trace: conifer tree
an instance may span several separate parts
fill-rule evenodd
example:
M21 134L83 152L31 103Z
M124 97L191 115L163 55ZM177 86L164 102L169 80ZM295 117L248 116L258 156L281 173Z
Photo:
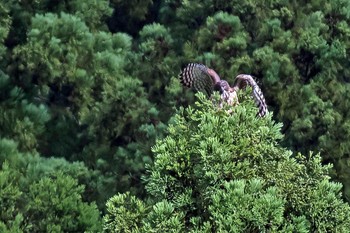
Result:
M349 218L350 208L341 198L341 184L332 182L328 174L331 165L322 166L320 156L316 154L292 156L292 152L282 147L279 143L283 136L280 132L282 125L273 121L270 114L264 118L256 118L256 110L246 92L240 98L246 100L233 109L232 113L227 112L229 105L220 110L201 94L195 108L180 109L175 118L175 123L168 127L168 136L157 142L153 149L155 156L154 164L150 165L146 176L148 197L147 202L140 200L128 193L115 195L107 203L107 213L104 218L104 229L108 232L155 232L163 230L171 232L259 232L263 231L284 232L321 232L334 231L345 232L350 230Z
M174 35L180 32L180 38L186 38L182 45L182 50L186 60L202 62L214 68L226 79L232 78L239 73L248 73L256 76L260 82L270 107L274 110L276 119L284 123L283 131L286 135L284 143L293 150L298 150L306 154L310 150L320 152L325 163L331 162L335 165L334 170L335 178L343 182L345 186L347 200L349 195L349 175L348 171L349 137L347 107L349 103L348 95L349 91L349 60L346 55L349 48L350 3L346 0L328 1L313 1L307 4L302 1L231 1L204 1L200 4L193 4L186 1L168 1L162 5L161 12L173 11L172 15L184 19L173 23L165 17L161 18L166 26L171 25L170 30Z
M89 179L87 169L80 163L71 164L64 160L52 158L48 159L44 158L32 153L23 153L19 151L17 145L13 140L5 139L0 139L0 162L1 166L0 175L0 202L1 206L0 223L0 232L80 232L87 231L96 232L101 230L100 214L95 203L89 203L84 200L84 185L79 185L78 181L83 184L82 180Z
M9 9L2 3L0 3L0 18L1 16L0 25L0 56L4 56L6 51L6 46L4 46L4 42L7 37L10 30L11 20L10 16L9 15Z
M109 197L117 192L130 192L110 200L108 207L118 212L120 203L128 202L132 206L125 215L128 219L110 217L105 227L119 229L118 221L122 221L145 231L162 227L169 230L200 229L199 222L204 222L209 229L215 228L208 218L215 216L220 220L222 214L238 216L218 209L222 202L237 203L227 194L243 187L247 192L242 197L255 205L269 196L275 200L277 206L287 206L288 199L282 195L287 189L280 186L272 187L272 183L260 174L244 177L238 176L221 186L221 190L204 200L210 200L205 219L196 219L196 211L179 210L173 199L165 199L152 191L152 187L163 187L150 178L154 168L149 168L147 191L153 206L141 198L146 194L140 178L146 171L145 165L162 152L151 153L151 146L164 137L168 121L174 123L174 106L186 106L194 102L193 93L182 89L176 77L183 63L200 62L213 68L229 82L240 72L254 75L262 88L270 110L274 112L274 119L283 123L282 132L286 137L280 142L296 153L300 151L306 158L304 162L297 160L296 164L308 164L318 156L309 154L310 150L320 152L323 164L334 163L333 176L344 183L344 198L349 200L350 187L349 150L349 61L348 56L350 32L350 4L348 0L287 1L269 1L205 0L198 2L183 0L152 1L88 0L54 1L50 0L30 1L9 0L0 2L0 145L8 151L0 155L2 190L0 232L21 232L28 218L36 224L26 230L61 229L66 225L65 217L82 213L80 207L67 209L67 216L57 214L59 206L50 213L47 203L40 203L40 210L36 209L33 199L47 188L58 189L51 197L55 201L59 192L59 181L67 184L85 204L96 201L101 210ZM302 209L287 221L301 224L299 229L315 229L307 214L300 218ZM37 218L27 216L29 208L37 217L44 208L52 220L40 226ZM246 210L253 206L239 206L247 219L252 219ZM142 209L134 222L132 209ZM93 226L83 225L80 229L98 229ZM280 223L280 229L294 230ZM259 194L251 198L251 193L259 189ZM26 210L17 206L24 207L23 202L29 202ZM203 174L198 180L205 184ZM215 229L225 230L224 224ZM191 115L185 111L183 117ZM32 197L27 196L31 189Z
M149 101L140 80L127 72L130 60L135 60L131 50L132 38L126 34L122 33L111 34L102 30L96 32L90 22L86 23L78 14L71 15L63 12L58 15L51 13L43 15L37 14L32 19L27 42L13 49L13 60L8 69L18 85L23 86L25 96L28 101L47 109L50 118L45 123L45 134L40 135L40 140L31 146L44 155L49 156L53 155L66 158L71 161L77 160L84 161L88 167L99 171L101 179L93 195L101 200L100 204L117 190L128 190L132 182L138 183L140 173L144 170L142 161L151 159L140 155L141 146L134 144L147 133L143 127L150 125L149 119L152 114L156 116L159 111L155 109ZM124 151L132 151L125 156ZM150 150L146 146L144 151Z
M113 15L111 17L108 22L109 27L112 32L121 32L119 31L126 32L133 36L137 35L144 25L148 22L156 20L157 8L150 12L153 7L153 5L157 5L157 2L150 0L146 0L142 1L134 0L127 1L119 0L111 0L110 4L114 9Z

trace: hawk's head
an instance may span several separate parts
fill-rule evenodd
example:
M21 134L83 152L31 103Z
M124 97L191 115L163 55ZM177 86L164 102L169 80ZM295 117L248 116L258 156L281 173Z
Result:
M215 91L219 91L221 95L222 94L225 92L229 92L231 88L227 81L223 80L221 80L215 84L214 89Z

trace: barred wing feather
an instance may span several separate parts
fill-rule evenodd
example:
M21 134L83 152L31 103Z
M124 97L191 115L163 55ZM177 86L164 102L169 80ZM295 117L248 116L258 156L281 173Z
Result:
M251 75L241 74L237 76L235 80L234 87L232 88L239 89L243 89L248 85L252 87L252 95L255 102L259 110L258 115L261 117L265 116L268 111L265 99L263 94L260 88L257 84L255 80L253 79Z
M208 68L204 65L195 63L190 63L184 68L180 74L180 82L185 86L194 89L195 91L199 91L202 92L208 96L212 94L214 87L213 81L211 76L210 76L208 72Z

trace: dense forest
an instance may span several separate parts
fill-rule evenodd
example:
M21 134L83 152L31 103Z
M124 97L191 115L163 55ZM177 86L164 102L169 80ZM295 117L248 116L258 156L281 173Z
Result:
M0 3L0 232L255 232L350 232L350 0L319 0L305 1L267 0L263 1L211 0L196 1L180 0L64 0L7 0ZM182 87L178 76L183 66L191 62L202 63L214 69L230 83L240 72L253 75L264 93L269 110L266 117L258 118L249 88L239 92L240 104L234 107L226 105L218 109L212 102L218 95L210 100L203 95Z

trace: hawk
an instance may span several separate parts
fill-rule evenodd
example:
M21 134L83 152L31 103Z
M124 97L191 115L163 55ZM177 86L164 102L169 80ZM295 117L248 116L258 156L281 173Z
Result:
M252 96L259 110L257 114L261 117L265 116L268 111L264 96L261 90L251 75L245 74L239 74L236 78L232 87L229 84L226 80L222 80L217 73L213 70L202 64L194 63L190 63L180 72L180 82L185 86L204 93L205 94L210 97L213 91L219 91L222 100L233 106L238 103L237 92L238 90L243 89L248 85L252 87Z

